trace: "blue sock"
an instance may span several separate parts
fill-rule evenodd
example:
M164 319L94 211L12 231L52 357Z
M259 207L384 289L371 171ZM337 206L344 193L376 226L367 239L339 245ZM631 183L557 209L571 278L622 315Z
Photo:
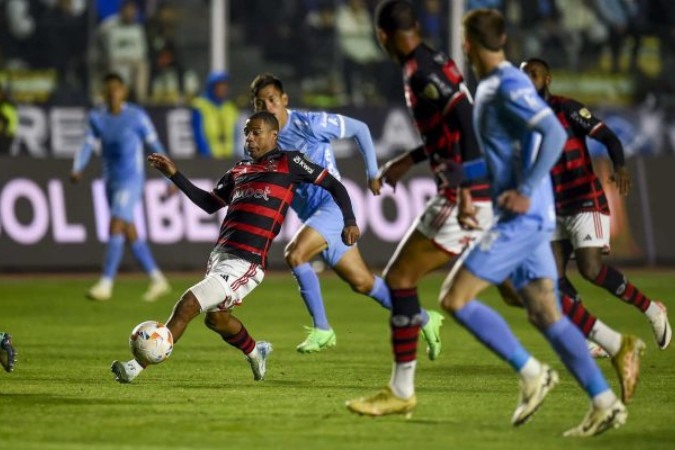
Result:
M507 324L501 316L478 300L472 300L465 305L460 310L456 311L454 316L456 320L471 332L478 340L484 344L500 357L505 360L517 371L521 369L530 356L514 335Z
M381 277L375 276L373 287L371 292L367 295L377 301L380 305L389 310L391 310L392 306L391 296L389 288Z
M331 328L327 319L324 306L318 277L309 263L305 263L291 269L299 285L301 295L309 313L312 317L315 328L326 330Z
M124 252L125 237L121 234L114 234L109 237L106 248L106 252L104 257L103 274L104 277L111 279L115 278L118 268Z
M140 264L145 272L149 274L157 270L157 266L155 261L146 242L138 239L131 244L131 249L133 254L136 259Z
M543 332L545 336L551 344L564 364L591 398L609 389L608 384L601 371L586 348L586 343L584 337L577 327L572 324L567 317L563 317Z

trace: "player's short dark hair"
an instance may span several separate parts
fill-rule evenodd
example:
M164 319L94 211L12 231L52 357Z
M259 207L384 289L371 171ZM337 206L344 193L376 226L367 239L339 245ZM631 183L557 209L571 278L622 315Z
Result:
M125 84L124 80L120 74L116 72L107 72L103 78L104 85L105 84L111 81L115 81L120 83L121 84Z
M408 30L412 29L416 26L417 20L414 8L410 2L406 0L386 0L378 4L375 14L375 19L376 27L387 33L392 33L398 30Z
M248 120L260 120L268 125L271 130L275 131L279 131L279 123L275 115L267 111L260 111L254 113L250 116Z
M526 60L522 63L521 64L521 68L525 66L526 65L533 64L537 64L541 66L548 72L550 72L550 67L548 63L542 59L540 58L534 57Z
M270 73L264 73L256 76L252 82L250 86L250 96L252 101L255 98L259 91L268 86L272 85L281 93L285 93L282 83L280 79L274 75Z
M503 15L497 10L484 8L480 8L471 11L465 15L463 21L466 37L475 42L484 48L493 51L498 51L503 49L506 40L505 21Z

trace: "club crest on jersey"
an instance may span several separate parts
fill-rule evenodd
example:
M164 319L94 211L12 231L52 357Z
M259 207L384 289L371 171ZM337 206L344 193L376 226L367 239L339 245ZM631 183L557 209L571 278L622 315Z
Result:
M268 202L271 191L269 187L265 185L264 189L245 188L239 189L235 189L232 195L232 201L236 201L237 199L247 197L260 198Z
M584 107L585 108L581 108L578 113L582 118L586 119L590 119L592 116L591 112L586 108Z
M430 82L424 87L423 91L423 95L427 98L431 100L436 100L438 99L440 95L438 90L434 84Z
M314 171L314 169L308 165L304 159L300 156L295 156L292 161L296 163L309 174L312 174Z

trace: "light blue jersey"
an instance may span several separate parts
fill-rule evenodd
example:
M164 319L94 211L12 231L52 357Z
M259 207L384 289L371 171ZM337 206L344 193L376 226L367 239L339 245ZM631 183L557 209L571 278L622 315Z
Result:
M540 278L557 279L555 264L548 240L555 227L554 199L549 172L560 156L566 137L564 130L549 107L540 97L527 76L507 62L502 62L495 71L480 82L477 89L473 117L478 140L484 154L491 184L495 215L500 217L499 222L486 232L467 258L465 265L473 274L496 284L511 276L514 286L519 289L533 279ZM516 215L501 211L497 204L498 195L513 189L530 198L530 207L525 214Z
M89 162L97 139L101 144L102 173L106 186L106 193L112 216L131 222L133 218L133 209L142 192L145 175L145 162L144 143L152 152L167 153L159 141L153 125L144 110L138 106L125 103L119 114L111 114L105 106L93 109L89 114L85 142L75 157L73 165L73 173L80 173Z
M340 115L323 112L308 112L288 110L288 121L278 134L278 145L281 150L299 150L310 160L328 169L331 174L339 180L340 176L335 157L331 144L333 140L345 138L355 138L366 165L368 179L375 178L378 170L374 146L368 128L363 122ZM334 202L330 194L319 186L304 184L297 187L295 197L291 206L298 215L300 219L304 222L319 209Z

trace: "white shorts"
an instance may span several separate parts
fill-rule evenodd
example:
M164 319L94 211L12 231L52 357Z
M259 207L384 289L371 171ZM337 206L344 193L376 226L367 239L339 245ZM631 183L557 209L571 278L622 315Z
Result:
M477 210L476 219L483 230L466 230L460 227L457 216L458 212L457 204L451 202L442 196L436 195L428 201L424 211L415 221L411 227L417 230L432 241L438 247L448 253L455 255L461 253L466 246L483 234L484 229L489 228L492 224L493 211L491 202L473 202Z
M207 269L207 274L203 280L189 288L197 299L201 307L201 311L220 311L229 310L242 303L243 299L262 282L265 273L259 265L230 254L215 251L210 254Z
M558 216L556 220L556 229L550 241L569 240L574 249L588 247L602 247L604 252L609 252L610 236L610 216L597 212L582 212L577 214L568 216Z

